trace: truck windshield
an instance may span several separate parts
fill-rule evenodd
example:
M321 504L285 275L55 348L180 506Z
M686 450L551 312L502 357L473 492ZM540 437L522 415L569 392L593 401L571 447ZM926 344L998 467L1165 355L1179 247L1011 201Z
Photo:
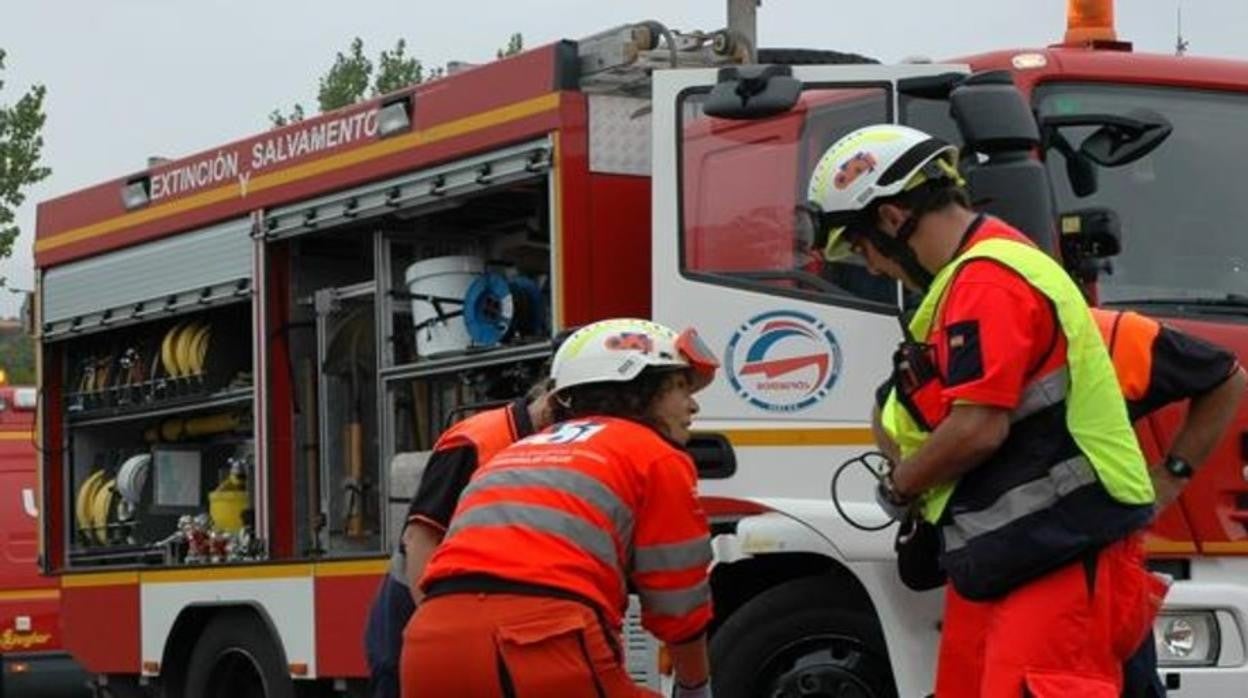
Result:
M1062 155L1051 150L1047 160L1060 211L1096 206L1110 207L1119 214L1122 225L1122 252L1112 260L1112 272L1101 276L1099 287L1102 302L1121 305L1182 305L1197 313L1248 307L1248 247L1241 229L1248 218L1248 192L1242 174L1248 146L1248 95L1199 90L1095 83L1054 83L1037 88L1034 99L1040 115L1125 114L1140 107L1160 113L1173 124L1173 132L1155 151L1134 163L1115 169L1097 168L1098 190L1087 198L1078 198L1071 192ZM1093 128L1063 129L1063 133L1076 149Z
M888 311L896 307L898 286L888 278L871 275L858 258L829 261L823 258L820 231L811 230L808 218L797 213L798 204L804 205L808 178L823 151L840 137L859 127L890 120L890 93L884 85L827 89L808 87L795 109L771 118L744 121L721 120L702 113L706 92L689 92L682 99L681 193L682 267L685 273L715 283L756 288L768 292Z

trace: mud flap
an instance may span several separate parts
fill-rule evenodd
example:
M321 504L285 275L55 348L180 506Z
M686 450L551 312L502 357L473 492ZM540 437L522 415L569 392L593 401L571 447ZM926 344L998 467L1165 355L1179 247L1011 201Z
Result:
M498 627L495 637L499 655L499 667L505 695L517 698L540 698L548 696L599 698L605 695L597 679L587 647L585 636L588 630L587 620L579 614L568 612L518 622Z
M1119 698L1119 689L1113 682L1101 678L1084 676L1076 674L1038 671L1028 671L1024 676L1024 684L1022 694L1025 698L1072 698L1076 696L1083 698Z

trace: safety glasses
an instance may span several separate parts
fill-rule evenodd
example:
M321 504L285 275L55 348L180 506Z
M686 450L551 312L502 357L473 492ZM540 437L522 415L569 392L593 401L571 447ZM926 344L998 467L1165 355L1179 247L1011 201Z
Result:
M814 248L823 252L826 260L837 261L851 254L863 255L862 242L864 236L861 211L850 212L826 213L813 203L795 205L794 214L795 235L802 239L807 239L811 241Z

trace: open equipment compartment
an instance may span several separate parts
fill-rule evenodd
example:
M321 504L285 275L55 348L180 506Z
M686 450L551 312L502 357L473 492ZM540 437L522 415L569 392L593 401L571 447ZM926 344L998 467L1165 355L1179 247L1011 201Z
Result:
M553 251L549 143L545 138L266 213L268 253L289 277L279 292L289 298L287 314L270 319L269 335L280 335L286 347L282 359L290 376L295 496L295 547L301 556L358 556L386 551L395 543L422 466L438 434L451 422L476 409L519 397L536 381L550 352Z
M254 391L251 319L251 242L246 222L236 221L49 270L45 280L44 362L65 377L63 388L48 408L61 412L65 502L71 524L65 534L70 568L130 565L163 565L262 558L264 545L255 535L251 481L254 467L253 409Z

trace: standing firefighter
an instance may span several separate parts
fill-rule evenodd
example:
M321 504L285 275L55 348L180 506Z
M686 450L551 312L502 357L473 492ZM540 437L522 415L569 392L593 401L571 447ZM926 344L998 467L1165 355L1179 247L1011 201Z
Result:
M1122 686L1122 665L1145 638L1165 587L1144 569L1140 531L1152 518L1154 494L1105 346L1080 291L1060 265L1005 222L972 212L956 166L957 149L918 130L885 124L857 130L834 144L823 156L813 173L808 197L822 227L829 230L829 252L853 251L863 255L871 270L897 279L925 295L908 326L907 338L895 354L893 386L874 425L897 462L878 493L883 507L899 516L914 506L940 530L942 566L950 577L949 597L982 602L988 622L970 638L945 630L941 646L983 643L979 667L940 665L938 684L957 683L969 696L1117 696ZM959 605L950 603L946 623L957 627ZM874 165L864 172L845 166L866 157Z
M477 467L514 442L548 426L551 420L547 395L548 379L542 379L524 399L474 415L457 423L438 438L411 503L402 536L402 546L392 555L390 569L383 579L371 606L365 632L365 646L370 669L371 698L395 698L399 696L398 670L403 630L414 611L420 594L417 584L431 554L442 538L461 493Z
M710 383L718 363L691 329L680 334L647 320L620 319L597 322L573 333L559 348L553 363L555 426L505 449L474 475L421 582L426 598L406 630L401 673L404 696L629 696L650 694L634 685L625 670L618 641L629 585L640 595L644 626L670 647L680 696L707 696L708 663L705 634L712 614L707 571L711 559L708 525L698 503L695 468L683 449L697 405L692 395Z
M1163 461L1151 471L1157 495L1159 511L1176 499L1195 472L1196 467L1206 459L1225 432L1243 395L1246 379L1244 371L1232 353L1136 313L1095 309L1091 310L1111 357L1130 417L1135 421L1170 404L1186 400L1191 402ZM951 593L948 598L949 607L956 606L943 629L961 641L942 645L939 662L944 668L935 693L943 698L978 695L976 684L969 684L960 677L982 673L984 631L991 619L993 605L978 603ZM1157 698L1167 693L1158 676L1154 640L1150 634L1125 665L1123 698Z

